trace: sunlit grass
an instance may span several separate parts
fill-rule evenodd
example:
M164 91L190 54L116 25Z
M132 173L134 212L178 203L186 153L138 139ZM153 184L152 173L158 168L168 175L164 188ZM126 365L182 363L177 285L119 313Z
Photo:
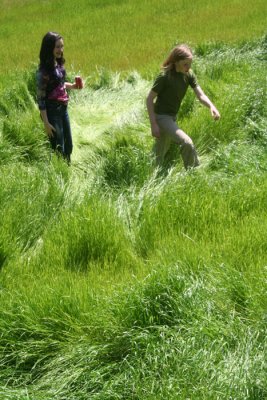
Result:
M265 205L267 196L266 113L264 98L265 73L262 60L264 41L260 39L240 48L223 45L199 44L194 65L200 84L219 108L222 118L216 123L189 92L179 116L181 125L193 138L199 151L202 165L194 171L185 172L181 163L178 149L172 148L163 169L155 169L151 152L153 143L144 100L152 82L141 77L138 73L114 74L104 69L88 76L86 89L72 93L69 107L74 141L73 163L70 167L50 151L34 100L34 71L28 71L3 92L0 103L1 121L0 152L0 199L2 212L0 226L0 394L4 399L21 400L100 400L135 399L180 400L234 399L239 400L264 399L267 393L265 371L266 337L266 290L267 218Z
M22 69L29 68L32 63L37 63L41 40L44 34L51 30L58 31L65 37L65 53L68 69L80 71L87 76L98 67L104 67L114 71L121 70L127 71L136 69L140 71L147 72L158 67L175 42L188 42L192 45L207 42L215 42L234 43L251 40L264 34L266 30L266 6L264 0L255 0L252 7L249 1L238 0L234 2L227 0L216 2L201 0L191 3L183 1L170 0L167 8L162 1L104 1L64 1L64 8L60 0L40 2L35 0L21 1L10 1L2 1L0 20L0 49L2 62L0 69L1 75L6 73L15 68ZM23 38L23 45L20 39Z

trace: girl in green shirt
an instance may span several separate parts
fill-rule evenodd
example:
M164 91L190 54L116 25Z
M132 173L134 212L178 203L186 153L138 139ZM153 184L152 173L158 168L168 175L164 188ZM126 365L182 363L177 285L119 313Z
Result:
M156 142L155 147L155 152L157 165L161 165L172 141L180 146L182 158L186 169L198 166L199 160L191 138L177 125L176 120L181 103L189 86L193 89L195 94L201 103L210 109L211 115L215 120L220 119L220 113L206 95L198 84L195 76L191 70L191 66L193 58L191 49L186 45L179 45L174 48L162 65L162 71L156 79L147 97L146 103L150 121L152 134L155 138Z

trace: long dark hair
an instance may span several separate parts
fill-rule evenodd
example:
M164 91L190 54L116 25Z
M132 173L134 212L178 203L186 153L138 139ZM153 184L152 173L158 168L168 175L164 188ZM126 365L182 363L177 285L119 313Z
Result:
M49 32L43 37L42 41L39 58L40 58L40 62L39 66L40 68L44 68L49 71L53 70L55 66L54 54L53 53L55 47L56 41L62 39L62 36L55 32ZM61 57L57 59L57 63L62 66L65 62L65 60L63 57L63 53Z

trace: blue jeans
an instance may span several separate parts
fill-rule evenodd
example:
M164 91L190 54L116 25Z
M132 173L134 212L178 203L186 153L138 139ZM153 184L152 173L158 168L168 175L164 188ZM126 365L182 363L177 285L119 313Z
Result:
M54 102L50 101L52 102L47 102L46 107L47 115L49 123L56 129L52 137L49 137L52 149L62 154L65 159L70 163L70 156L72 152L73 147L71 131L69 118L67 109L67 105L58 102Z

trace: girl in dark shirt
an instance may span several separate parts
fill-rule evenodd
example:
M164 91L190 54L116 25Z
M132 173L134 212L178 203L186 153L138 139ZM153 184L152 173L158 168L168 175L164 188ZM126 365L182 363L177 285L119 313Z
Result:
M37 74L37 99L38 105L45 129L50 141L52 149L58 151L69 163L73 147L71 131L67 107L69 98L66 89L78 89L77 84L65 82L66 72L64 66L65 61L63 55L64 44L63 39L58 33L52 32L48 32L43 38L40 51L40 62Z
M188 86L191 86L200 102L210 109L211 115L215 120L220 119L220 113L206 95L197 83L196 78L191 70L191 66L193 57L191 49L185 45L181 45L175 47L164 62L162 67L163 71L156 79L149 93L146 101L151 127L151 131L156 140L155 149L157 166L163 163L164 157L168 150L172 141L179 145L185 168L195 167L199 165L198 157L191 138L184 132L179 127L176 122L177 114L182 101L186 93Z

